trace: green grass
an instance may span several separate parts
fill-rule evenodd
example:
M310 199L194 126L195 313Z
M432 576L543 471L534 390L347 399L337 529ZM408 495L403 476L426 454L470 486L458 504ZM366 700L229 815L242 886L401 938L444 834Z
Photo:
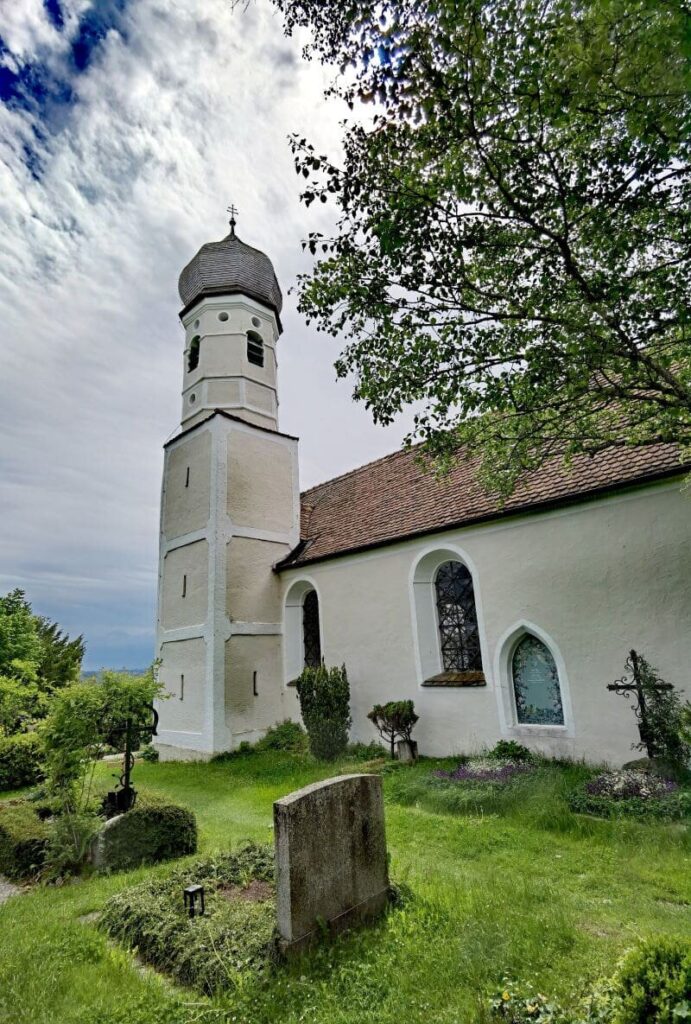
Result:
M133 957L79 917L101 910L110 893L169 869L168 865L37 890L0 907L0 1023L17 1024L210 1024L221 1021L344 1024L397 1024L401 1021L440 1024L482 1023L487 996L505 973L536 982L541 990L573 1005L596 977L611 971L617 958L636 938L661 933L691 936L691 845L686 825L600 820L570 814L565 795L584 777L582 765L554 766L519 781L498 798L488 792L472 801L450 788L429 783L432 761L410 768L400 767L384 775L392 876L411 887L412 899L371 929L351 934L276 975L263 989L249 984L214 1001L175 987L151 971L140 969ZM273 799L329 774L363 769L362 762L320 767L306 757L272 752L233 758L210 764L137 764L134 783L142 790L156 791L195 809L200 827L200 850L205 853L234 846L246 838L270 840ZM105 787L114 766L99 768Z

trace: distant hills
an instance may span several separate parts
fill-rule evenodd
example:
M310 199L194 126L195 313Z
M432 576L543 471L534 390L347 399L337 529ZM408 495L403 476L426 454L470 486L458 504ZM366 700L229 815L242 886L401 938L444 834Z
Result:
M109 667L105 667L105 671L112 671L121 672L136 676L143 676L148 670L148 668L139 668L121 667L117 668ZM96 670L82 671L81 676L82 679L86 679L98 677L104 669L103 668Z

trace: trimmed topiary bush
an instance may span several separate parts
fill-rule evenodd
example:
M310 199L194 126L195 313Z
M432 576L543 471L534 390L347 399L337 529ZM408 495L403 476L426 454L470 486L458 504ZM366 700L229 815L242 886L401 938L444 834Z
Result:
M12 878L30 877L40 871L44 863L50 835L50 825L40 817L40 805L27 801L13 801L0 805L0 873Z
M35 732L17 734L9 737L0 738L0 791L11 790L34 785L41 781L44 776L44 759L43 748L40 738Z
M345 665L340 668L329 668L322 665L317 668L305 668L297 681L297 690L300 702L302 717L307 731L311 753L320 760L332 761L345 753L348 742L348 731L351 724L350 709L350 692Z
M410 700L402 700L400 701L391 701L383 705L375 705L366 717L373 723L384 740L390 744L390 753L392 760L394 757L394 750L396 737L411 743L411 732L418 720L418 717L414 710L414 702Z
M106 904L99 926L110 936L137 950L143 960L173 977L177 982L210 994L237 986L261 976L276 959L274 866L271 847L248 844L236 852L198 861L174 872L165 879L153 879L112 896ZM205 891L206 913L190 919L183 906L183 889L192 884L203 884Z
M144 864L173 859L196 852L197 846L197 829L195 816L189 809L151 796L141 797L132 810L109 820L95 837L92 848L92 861L99 870L124 870Z

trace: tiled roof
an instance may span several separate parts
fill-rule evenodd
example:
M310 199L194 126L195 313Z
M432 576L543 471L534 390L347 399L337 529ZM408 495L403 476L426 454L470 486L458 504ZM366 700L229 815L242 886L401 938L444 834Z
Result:
M370 548L417 535L580 501L612 490L676 475L689 468L681 463L677 446L663 444L648 447L611 449L594 456L578 456L568 470L557 457L526 476L502 506L495 496L488 494L476 480L477 457L467 456L445 477L440 479L417 462L418 449L402 450L305 491L301 496L301 543L277 568L301 565L353 551Z
M280 315L282 307L282 295L271 261L264 253L244 243L232 231L221 241L204 244L194 257L181 272L178 284L180 297L186 309L203 295L230 293L244 293L261 301Z

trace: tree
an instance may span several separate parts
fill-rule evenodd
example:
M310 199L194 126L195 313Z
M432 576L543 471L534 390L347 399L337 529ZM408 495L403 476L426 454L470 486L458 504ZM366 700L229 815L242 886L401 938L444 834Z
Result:
M23 591L19 588L0 598L0 676L10 677L28 683L35 683L43 690L51 690L77 680L80 674L85 647L83 636L72 639L55 623L44 617L35 615Z
M313 0L275 0L288 32L307 26L314 36L305 53L341 69L332 89L353 108L359 100L376 103L373 119L345 122L341 164L317 153L306 138L292 138L297 170L305 177L304 203L335 201L339 216L332 238L313 232L305 244L318 256L313 272L300 278L299 308L323 330L346 338L337 373L355 376L355 397L365 402L376 421L387 423L411 403L419 408L409 440L422 439L443 464L453 461L463 443L482 454L484 482L508 493L521 473L552 457L670 441L691 448L691 273L689 122L691 102L687 25L681 0Z
M390 701L383 705L375 705L366 717L373 723L384 740L390 744L390 758L394 759L394 751L396 736L410 743L412 731L419 718L414 709L414 702L410 700Z
M57 624L44 617L37 617L36 622L38 634L41 642L41 653L38 665L39 678L52 688L58 688L79 679L85 650L84 639L82 635L72 640Z

